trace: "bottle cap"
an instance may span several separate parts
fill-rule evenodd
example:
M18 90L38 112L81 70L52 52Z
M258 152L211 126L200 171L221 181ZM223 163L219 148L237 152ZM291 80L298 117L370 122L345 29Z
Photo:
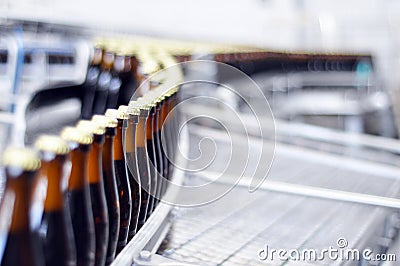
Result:
M95 115L92 117L92 121L95 123L96 123L104 128L116 128L118 124L118 123L117 119L109 117L102 115Z
M69 150L69 149L68 145L66 141L60 137L55 135L40 135L35 142L35 148L41 151L49 152L53 153L57 155L63 155L68 154Z
M105 115L105 116L117 119L128 119L129 117L127 113L116 109L107 109Z
M140 115L140 106L138 100L134 101L130 101L129 103L128 110L128 114L136 115Z
M105 132L105 128L100 125L89 120L80 120L77 124L76 126L78 129L83 131L89 134L103 135Z
M16 167L21 168L25 171L34 171L40 168L41 164L40 158L39 157L37 153L31 149L27 148L11 147L9 147L4 151L2 161L4 166L7 167Z
M155 99L154 95L148 94L147 94L143 96L144 100L150 108L155 107L156 105L155 101L154 97Z
M69 141L75 142L79 144L82 144L87 145L92 143L93 139L91 135L91 134L83 132L83 131L75 127L65 127L62 131L61 133L61 137L66 140Z
M138 105L137 105L140 110L149 110L151 109L147 102L144 98L140 97L141 98L138 98L136 102L137 102Z

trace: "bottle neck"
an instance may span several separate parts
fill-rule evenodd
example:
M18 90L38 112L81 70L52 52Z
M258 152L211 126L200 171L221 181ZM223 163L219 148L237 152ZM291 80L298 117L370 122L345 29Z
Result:
M71 161L72 165L68 188L70 190L79 190L84 189L85 185L87 185L88 181L87 174L87 169L88 153L90 149L90 145L80 145L75 149L70 152L71 156Z
M137 117L132 117L134 116L130 117L127 123L128 125L126 130L125 139L126 151L127 153L131 153L135 152L135 140L137 125Z
M136 147L145 147L146 143L146 123L147 117L143 116L140 116L139 119L137 126L136 133Z
M147 119L146 126L146 138L147 140L151 140L153 137L153 122L155 119L154 120L155 115L152 113L150 113Z
M103 171L112 171L113 167L114 155L113 156L114 146L114 134L110 134L106 133L105 138L105 142L103 146L102 157L102 161Z
M159 129L161 129L164 123L167 116L167 102L165 99L162 103L160 112L159 121L159 126L158 124Z
M46 212L62 210L64 206L64 196L63 185L65 176L64 175L64 164L66 160L66 156L58 155L53 159L48 161L42 160L42 165L41 170L43 174L44 178L46 178L47 182L47 186L46 197L44 203L44 211Z
M122 160L124 159L123 142L123 132L126 130L123 130L123 120L118 119L118 125L116 129L116 135L114 141L114 160Z
M7 175L6 187L4 194L2 203L0 207L0 214L3 219L11 220L11 222L8 229L10 233L23 232L29 231L30 221L30 217L29 213L31 201L31 197L33 184L33 180L35 176L35 172L23 172L17 177L11 175L6 169ZM1 232L6 228L0 228Z
M153 133L155 133L159 131L161 127L159 127L161 123L160 124L161 116L161 105L159 102L156 107L156 109L153 121Z
M88 163L88 176L89 184L98 184L98 183L102 184L102 171L101 173L102 166L102 151L104 143L105 137L104 135L98 135L94 134L94 140L89 154Z

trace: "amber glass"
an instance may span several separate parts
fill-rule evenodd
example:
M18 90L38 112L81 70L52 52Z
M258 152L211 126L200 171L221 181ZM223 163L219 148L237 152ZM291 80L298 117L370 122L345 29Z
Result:
M48 152L43 152L42 161L42 165L40 170L41 174L47 181L47 188L46 197L44 203L44 211L39 231L39 235L43 244L46 265L76 265L76 252L71 219L66 197L66 187L67 177L64 172L64 165L67 159L67 155L59 155L51 154L51 159L46 159L50 153Z
M131 56L126 56L125 54L124 59L124 68L122 72L119 76L121 81L121 86L119 95L118 100L118 106L122 105L126 105L128 104L130 99L133 94L136 87L136 82L133 73L134 69L133 68L135 62Z
M107 108L116 108L118 103L118 100L122 83L121 76L121 75L124 71L125 65L125 61L124 56L120 55L116 55L114 59L113 66L111 73L112 79L111 77L109 91L108 90Z
M147 153L146 146L147 145L146 140L146 123L148 112L142 112L139 118L136 130L136 138L135 136L136 144L136 158L139 176L141 183L141 188L142 202L139 215L138 230L143 226L146 220L148 211L149 201L150 200L148 191L150 191L151 187L150 173Z
M172 146L172 157L174 160L177 152L177 151L179 135L179 109L174 107L178 106L179 100L179 91L178 91L171 96L171 102L169 106L171 108L169 108L171 124Z
M95 257L95 237L94 226L88 181L87 170L88 160L88 156L90 149L90 145L79 144L77 147L71 150L70 155L72 166L68 186L68 196L74 235L77 257L77 265L94 265Z
M95 259L95 265L104 265L106 259L108 239L109 230L108 211L104 188L102 168L102 152L105 136L98 134L94 134L92 148L89 154L88 167L88 172L90 193L95 231L96 246Z
M102 51L99 47L94 49L93 58L90 67L89 66L84 87L84 96L82 100L82 107L81 114L82 118L87 119L91 118L93 107L96 90L96 84L97 84L100 72L100 64L102 60Z
M166 133L166 130L162 128L165 126L165 122L167 115L167 104L165 98L160 104L159 118L158 123L159 121L158 127L159 131L158 132L160 142L160 146L161 152L163 159L163 168L164 178L168 180L169 178L169 168L170 163L167 156L167 152L168 144L167 139L161 135ZM164 194L167 188L167 184L165 180L163 179L161 195L165 195Z
M120 225L117 249L118 254L125 246L127 242L129 227L131 219L132 206L132 202L131 189L128 178L127 170L127 166L125 160L123 146L123 120L118 118L118 125L116 129L116 133L114 147L114 161L116 177L117 186L120 204Z
M155 108L151 108L146 123L146 139L148 160L150 173L151 184L151 188L149 200L149 206L147 214L148 218L152 213L156 205L157 182L157 170L156 165L157 165L154 155L155 157L155 148L153 136L153 122L155 114Z
M93 106L92 114L104 114L105 110L106 110L109 93L112 77L111 71L113 67L114 59L114 53L107 51L106 50L103 54L102 60L100 68L101 70L97 80L96 89Z
M114 139L116 132L116 128L106 128L105 142L103 147L102 156L103 175L105 192L108 210L109 218L109 238L107 250L106 265L108 265L113 261L115 257L118 238L120 222L120 207L116 181L115 174L114 157L113 153L114 147Z
M173 173L173 165L170 160L173 160L174 154L173 149L174 151L174 144L173 142L174 134L171 122L172 122L172 116L171 112L172 108L172 96L168 96L164 101L164 106L165 110L163 114L163 118L164 122L163 124L165 128L163 132L166 142L166 151L169 163L168 164L168 173L167 178L170 179Z
M159 130L160 132L159 126L158 128L159 123L160 109L160 104L157 104L156 108L155 106L155 111L153 121L153 135L155 155L157 171L157 185L156 202L159 202L161 198L161 194L163 183L164 170L163 163L163 157L160 145L161 142L159 136L160 138Z
M127 123L126 133L124 134L125 138L126 160L128 166L128 176L131 188L132 204L131 222L129 227L128 240L132 239L136 233L138 224L139 214L141 207L144 203L142 200L142 190L138 173L136 154L136 144L135 140L137 123L138 123L138 116L129 115Z
M36 234L31 231L30 226L30 217L29 213L30 205L30 196L32 192L32 186L36 171L25 171L21 168L17 167L6 167L6 183L2 201L0 205L0 234L1 232L0 244L2 251L0 254L0 266L7 266L19 265L26 266L39 266L44 265L44 260L43 253L40 243ZM10 223L8 228L7 223Z

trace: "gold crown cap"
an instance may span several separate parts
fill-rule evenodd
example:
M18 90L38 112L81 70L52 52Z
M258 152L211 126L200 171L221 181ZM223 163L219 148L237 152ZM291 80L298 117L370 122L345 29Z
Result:
M90 120L80 120L77 124L76 126L78 129L90 134L92 134L101 135L105 133L105 128L98 124Z
M118 109L107 109L105 115L105 116L117 119L128 119L129 117L127 113L122 111Z
M92 121L95 123L96 123L104 128L108 127L109 128L113 128L117 127L118 123L118 120L114 118L102 115L95 115L92 117Z
M39 169L41 165L40 157L38 155L34 150L27 148L13 147L9 147L4 151L3 155L2 162L5 167L17 167L21 168L25 171L34 171Z
M93 141L92 135L86 132L84 132L75 127L65 127L62 131L61 133L61 137L66 140L75 142L79 144L82 144L87 145L92 143Z
M62 138L58 136L54 135L40 135L37 139L34 144L35 148L41 151L50 152L51 152L58 155L64 155L68 153L69 152L69 148L67 142Z

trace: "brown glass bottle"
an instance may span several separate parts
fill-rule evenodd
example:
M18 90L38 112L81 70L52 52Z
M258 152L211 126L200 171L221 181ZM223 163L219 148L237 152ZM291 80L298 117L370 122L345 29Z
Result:
M131 190L128 177L123 147L123 133L125 133L125 126L123 124L124 114L115 109L108 109L106 112L106 116L111 117L118 120L118 124L116 130L116 134L114 142L114 162L117 186L120 204L120 227L118 240L117 247L117 254L124 248L127 242L129 227L131 219L132 205L132 201Z
M68 204L67 203L67 187L69 171L66 171L66 163L69 163L67 157L69 150L67 143L58 136L41 135L35 143L35 147L40 151L42 156L40 173L47 183L47 189L44 204L44 212L42 218L40 227L38 231L43 245L46 265L76 265L76 252L71 218Z
M92 114L104 114L107 104L109 93L112 77L111 71L113 67L114 59L114 53L110 51L103 51L103 55L101 65L101 71L97 81Z
M111 71L111 75L112 77L110 81L110 86L108 91L107 108L116 108L118 103L118 100L122 83L120 76L122 72L123 74L125 61L123 56L119 54L116 54L114 60L113 67Z
M95 257L95 237L94 226L88 181L87 171L88 156L92 141L92 136L83 133L76 128L70 127L65 127L61 134L62 138L68 141L70 150L71 170L68 186L68 199L74 235L77 257L77 265L94 265Z
M0 232L1 236L0 241L0 246L2 246L2 251L0 254L0 266L19 265L26 266L30 265L37 266L45 265L43 251L36 235L30 228L30 218L29 211L31 202L30 197L32 193L32 186L36 173L40 166L40 158L31 150L23 148L7 148L3 155L3 165L5 166L6 180L5 189L0 207Z
M138 231L143 226L147 218L147 215L150 198L151 184L150 173L148 159L146 148L146 122L149 111L146 105L142 104L138 104L138 101L134 102L130 102L130 109L137 103L136 107L140 112L136 129L135 140L136 148L135 146L136 162L139 176L141 184L141 191L142 201L139 214L138 225Z
M105 141L102 152L102 163L104 187L106 198L109 217L109 239L107 247L106 265L111 264L115 257L119 231L120 221L120 206L116 181L115 174L114 157L113 153L114 147L114 139L116 132L117 120L101 115L93 115L92 121L104 127L105 129Z
M177 89L173 88L168 94L168 98L166 99L167 103L167 115L165 123L166 125L166 131L169 136L168 137L168 144L169 142L168 151L168 157L171 162L170 161L169 168L169 179L172 178L174 168L172 163L175 159L177 144L177 138L179 134L177 126L177 115L175 112L176 97L177 93Z
M100 65L102 61L102 57L103 53L102 49L96 46L93 50L93 56L91 64L89 68L86 76L86 80L84 86L84 95L82 101L81 118L87 119L91 117L93 108L94 101L96 90L96 84L97 84L100 72Z
M153 122L153 135L155 150L155 157L157 162L156 167L157 165L157 175L158 173L157 182L157 187L156 200L158 203L161 199L161 194L164 178L164 174L163 157L161 148L160 143L161 145L160 135L162 135L158 132L162 129L159 128L160 112L160 101L156 100L155 112Z
M171 102L169 108L171 124L172 143L172 157L174 160L177 152L177 151L179 136L180 132L179 131L179 108L177 108L177 107L179 103L179 92L178 88L173 91L173 92L171 96Z
M133 238L136 233L137 229L138 222L140 209L142 202L141 185L138 173L136 158L136 144L135 142L136 128L138 121L138 117L139 113L132 113L128 112L128 106L120 106L118 110L124 114L124 125L126 125L126 130L125 135L123 132L123 143L125 143L125 152L127 169L128 177L131 189L132 203L131 221L129 227L128 237L128 241ZM128 114L128 117L125 115Z
M150 109L148 117L146 123L146 137L147 153L150 173L151 183L150 199L149 204L149 209L147 213L147 219L151 215L156 205L156 200L157 200L156 196L157 190L157 163L155 159L155 146L153 136L153 122L155 118L155 106L151 103L147 105L149 105Z
M167 178L170 180L173 173L173 166L172 162L174 154L173 153L173 139L174 135L173 130L171 123L172 114L170 113L172 108L171 99L172 99L171 94L171 93L170 91L164 101L164 105L165 109L163 120L164 118L164 122L163 124L165 128L164 132L163 130L164 137L166 141L166 152L169 163L168 164L168 173Z
M119 52L121 53L119 54L124 55L124 68L122 72L120 74L121 86L119 95L118 100L118 104L117 106L123 105L127 105L128 104L130 99L133 94L136 87L136 80L135 80L133 72L136 71L135 64L136 63L134 59L127 50L123 50Z
M104 265L106 259L109 229L108 210L105 195L102 168L102 151L105 138L105 129L88 120L81 120L77 125L78 129L93 135L93 141L88 160L88 172L90 196L91 200L96 242L95 261L95 265Z
M159 127L158 135L159 133L160 146L163 159L164 172L164 178L168 180L169 176L170 162L167 155L168 142L165 134L167 130L162 127L166 126L165 122L167 115L167 107L166 98L164 95L161 99L160 106L159 118L159 122L158 129ZM164 179L164 181L162 185L162 189L161 193L163 196L167 188L167 184Z

